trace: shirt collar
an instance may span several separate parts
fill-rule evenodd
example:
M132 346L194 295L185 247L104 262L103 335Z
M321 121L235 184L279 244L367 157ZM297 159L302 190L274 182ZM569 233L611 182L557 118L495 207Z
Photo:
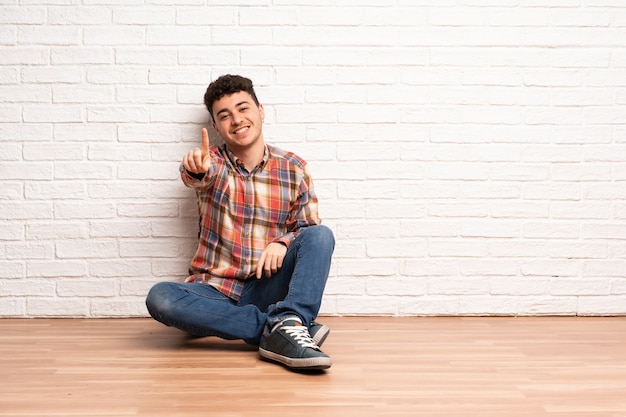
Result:
M228 157L230 161L234 167L245 171L246 170L242 161L224 144L223 146ZM267 143L264 146L264 155L262 161L251 171L253 172L262 169L266 164L269 159L270 154L269 149Z

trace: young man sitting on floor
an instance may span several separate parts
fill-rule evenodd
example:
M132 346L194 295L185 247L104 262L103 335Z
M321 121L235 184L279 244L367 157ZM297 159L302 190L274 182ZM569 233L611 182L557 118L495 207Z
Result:
M184 157L180 169L183 184L196 190L200 224L198 248L191 262L190 275L185 282L162 282L153 286L146 299L148 311L154 319L197 336L217 336L228 340L241 339L258 347L261 358L298 370L327 369L333 362L320 348L329 332L328 327L314 321L318 314L329 271L335 242L331 230L321 224L318 214L318 202L306 162L296 155L265 143L263 132L264 110L257 98L251 80L237 75L225 75L210 84L203 99L213 121L213 128L224 141L224 146L209 145L208 132L202 128L202 146L189 151Z

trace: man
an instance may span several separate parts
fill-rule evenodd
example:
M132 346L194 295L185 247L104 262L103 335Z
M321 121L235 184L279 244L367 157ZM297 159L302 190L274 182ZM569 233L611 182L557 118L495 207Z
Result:
M266 144L263 135L264 108L258 101L251 79L234 75L225 75L210 84L203 99L213 121L213 128L224 141L223 147L209 146L208 131L202 128L202 145L184 155L180 170L183 184L196 190L200 217L199 244L191 263L190 275L185 282L160 282L150 290L146 302L148 310L154 319L197 336L217 336L228 340L241 339L250 344L258 345L261 358L282 364L294 370L327 369L333 362L319 347L329 333L328 327L313 321L318 314L329 271L335 241L332 233L318 218L318 202L306 162L294 154Z

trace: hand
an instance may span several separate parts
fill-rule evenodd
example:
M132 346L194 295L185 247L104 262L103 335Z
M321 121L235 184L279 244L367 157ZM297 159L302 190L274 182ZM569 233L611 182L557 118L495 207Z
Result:
M196 148L188 152L183 159L183 165L186 170L196 174L207 173L210 167L209 143L208 132L206 128L202 128L202 144L201 148Z
M264 270L266 277L270 277L278 271L282 266L287 250L286 246L283 243L273 242L268 244L261 254L257 264L256 275L257 280L261 278Z

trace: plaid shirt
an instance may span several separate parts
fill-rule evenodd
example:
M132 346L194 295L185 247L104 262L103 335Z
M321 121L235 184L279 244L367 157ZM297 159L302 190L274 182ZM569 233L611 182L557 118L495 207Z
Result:
M301 228L322 223L318 217L318 202L305 161L293 154L266 144L265 154L261 163L249 173L242 164L225 146L219 148L213 145L210 149L211 167L205 175L193 175L180 166L181 178L185 185L197 191L200 224L198 249L191 262L190 275L186 281L207 283L234 300L239 300L245 281L255 275L257 261L265 247L271 242L280 242L289 247Z

